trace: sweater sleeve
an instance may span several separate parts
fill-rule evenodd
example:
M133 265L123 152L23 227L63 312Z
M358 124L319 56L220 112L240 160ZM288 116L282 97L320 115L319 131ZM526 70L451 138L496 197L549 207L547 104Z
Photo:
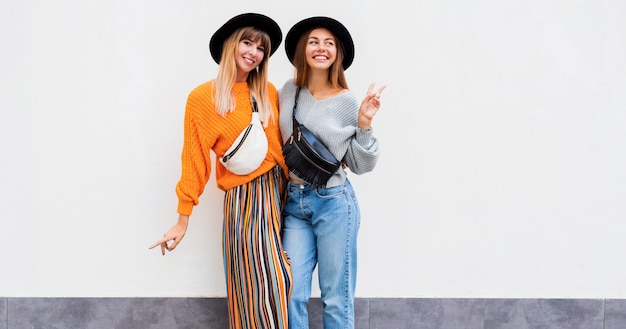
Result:
M350 170L356 174L363 174L372 171L375 167L380 154L378 140L373 134L372 129L366 131L362 131L358 128L356 128L355 136L351 140L348 146L348 148L343 160Z
M345 128L343 131L349 136L344 147L345 153L342 160L351 171L356 174L362 174L370 172L375 168L379 157L379 146L377 138L373 135L373 129L364 130L357 127L358 123L358 114L360 103L356 98L352 92L346 95L345 106L350 110L344 110L345 115L347 115L342 124Z
M182 168L181 178L176 186L176 193L178 197L178 214L191 215L194 206L198 204L199 198L203 191L210 176L211 170L210 158L203 149L200 136L199 125L198 109L202 107L203 97L198 97L195 89L188 97L184 122L184 142L181 156Z

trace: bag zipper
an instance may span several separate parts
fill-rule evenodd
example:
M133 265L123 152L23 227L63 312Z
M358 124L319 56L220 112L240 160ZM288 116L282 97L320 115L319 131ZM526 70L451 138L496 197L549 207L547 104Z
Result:
M253 125L251 124L249 124L245 131L244 135L238 144L233 151L232 151L228 154L223 156L222 159L223 162L227 162L239 149L243 144L245 141L251 130Z
M326 174L330 174L331 172L321 167L315 163L306 155L305 155L298 144L292 142L301 155L311 164L320 170L326 173ZM327 160L321 158L317 152L312 148L305 138L303 141L308 145L312 152L319 156L317 157L327 163L332 164L332 163L327 161ZM301 138L301 134L299 130L298 131L298 139L300 142Z
M222 157L222 162L227 162L239 149L243 144L251 130L253 126L253 123L250 123L246 129L244 135L234 150L227 154ZM254 112L258 112L257 104L255 98L251 96L251 102L253 110L253 119L254 117Z

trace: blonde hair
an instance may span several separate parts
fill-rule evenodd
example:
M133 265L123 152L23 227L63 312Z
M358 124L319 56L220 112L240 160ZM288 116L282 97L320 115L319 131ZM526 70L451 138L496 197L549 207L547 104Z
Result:
M293 64L295 68L295 76L294 81L297 86L302 87L305 85L308 80L309 74L309 67L306 60L306 49L310 33L318 27L309 30L302 34L296 46L293 59ZM343 65L342 65L344 57L344 47L340 40L331 31L327 29L335 38L335 42L337 50L335 62L329 67L328 74L328 82L335 88L339 88L348 89L347 79L345 77Z
M269 100L267 84L268 84L268 76L269 58L271 47L271 42L268 34L261 30L251 27L242 27L233 32L224 42L221 57L218 74L215 80L214 87L214 95L216 111L223 116L235 109L236 104L232 89L236 79L237 67L235 57L240 41L246 39L255 42L260 39L261 44L265 50L265 54L261 62L256 69L248 73L247 81L251 95L256 99L260 118L266 128L270 118L273 118L273 111Z

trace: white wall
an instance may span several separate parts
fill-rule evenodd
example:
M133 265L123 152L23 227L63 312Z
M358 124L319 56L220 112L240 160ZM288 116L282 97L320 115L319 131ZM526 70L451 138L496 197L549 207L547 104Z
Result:
M363 96L370 81L388 84L374 127L384 149L377 170L364 176L351 176L359 196L363 214L360 238L358 297L505 297L626 298L624 254L626 240L626 2L585 0L502 0L346 1L249 1L227 2L147 0L73 1L12 0L0 3L0 265L0 296L225 296L221 255L221 194L212 178L192 218L186 238L176 251L163 257L158 251L146 249L176 221L174 187L179 177L184 107L188 91L214 76L217 68L208 55L208 40L215 29L236 13L255 11L275 17L285 32L298 20L313 15L328 15L342 20L353 33L358 53L347 75L355 93ZM293 73L282 49L271 59L271 80L279 87Z

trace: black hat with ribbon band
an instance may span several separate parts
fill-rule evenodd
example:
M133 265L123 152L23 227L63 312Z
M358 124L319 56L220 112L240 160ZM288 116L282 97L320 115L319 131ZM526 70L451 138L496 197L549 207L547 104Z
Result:
M280 27L274 20L267 16L256 13L246 13L235 16L229 20L214 33L210 40L209 46L211 55L215 62L219 64L221 59L223 46L224 41L233 33L238 29L242 27L253 27L266 32L269 36L271 43L270 57L277 49L282 40L282 33Z
M347 70L352 63L355 52L353 39L345 26L335 19L328 17L318 16L304 19L297 23L290 29L285 38L285 48L288 59L293 63L295 53L297 44L301 36L308 31L317 28L326 28L340 41L344 49L344 57L342 62L344 70Z

